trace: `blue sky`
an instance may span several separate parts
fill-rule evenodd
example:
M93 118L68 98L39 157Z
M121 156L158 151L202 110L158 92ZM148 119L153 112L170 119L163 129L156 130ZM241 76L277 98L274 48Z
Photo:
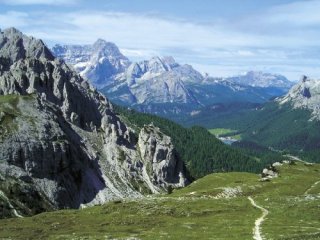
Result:
M155 55L172 55L178 62L191 64L202 72L207 72L213 76L231 76L251 70L258 70L275 73L283 74L292 80L297 80L303 73L312 77L320 78L320 0L223 0L163 0L159 1L141 0L107 0L103 1L67 0L0 0L0 29L13 26L28 34L42 39L50 46L56 43L77 44L89 44L100 38L116 43L125 55L133 61L147 59Z

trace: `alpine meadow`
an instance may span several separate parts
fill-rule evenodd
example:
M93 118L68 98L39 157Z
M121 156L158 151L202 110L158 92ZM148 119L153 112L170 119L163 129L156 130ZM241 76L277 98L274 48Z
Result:
M89 239L138 240L142 239L293 240L320 240L320 59L319 0L228 0L224 1L208 0L193 1L101 0L86 1L82 0L0 0L0 239Z

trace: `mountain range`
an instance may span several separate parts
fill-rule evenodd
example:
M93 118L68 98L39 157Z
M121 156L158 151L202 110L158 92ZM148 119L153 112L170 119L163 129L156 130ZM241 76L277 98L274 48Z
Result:
M147 194L162 193L188 185L193 179L197 179L209 173L225 171L245 171L258 172L267 163L263 161L258 162L241 150L234 149L224 144L203 128L197 127L186 129L175 123L159 117L141 113L115 106L100 92L62 60L55 57L42 41L25 35L13 27L0 32L0 205L1 209L0 218L27 216L50 210L66 208L80 208L126 198L140 198Z
M64 47L54 48L67 58L80 60L73 60L74 67L55 57L41 40L27 36L13 27L0 31L0 218L12 218L1 220L0 238L9 239L107 239L140 239L174 238L209 239L213 237L221 239L315 239L319 237L319 164L303 161L319 162L320 146L320 96L320 80L311 79L305 76L284 95L269 101L248 101L249 97L262 96L268 91L280 90L288 87L282 77L250 72L233 80L219 79L203 76L189 65L180 65L171 57L157 58L132 64L117 50L116 46L100 40L94 46L76 47L77 55ZM97 86L123 97L123 101L127 101L126 94L132 94L131 106L158 107L159 112L165 110L171 103L179 115L184 110L192 111L189 116L206 118L206 123L218 128L226 137L238 139L230 146L220 141L205 128L195 126L187 128L161 117L112 104L109 99L97 90ZM85 79L89 72L94 75L98 70L105 72L95 87ZM225 115L213 115L221 110ZM254 79L246 81L242 78Z
M121 54L115 44L101 40L97 40L93 45L55 45L52 49L53 54L59 58L64 59L67 63L71 65L85 78L104 93L111 101L120 105L130 107L143 112L153 113L176 120L180 118L189 116L208 106L219 103L247 102L254 103L262 103L267 101L272 98L285 94L293 84L283 76L273 74L258 72L248 72L247 74L235 77L225 78L217 78L202 74L196 70L191 65L185 64L181 65L175 61L173 57L154 57L149 60L137 62L131 62Z
M124 56L122 55L117 46L113 43L99 39L92 45L85 45L81 46L77 45L72 45L66 46L56 45L52 48L52 52L58 57L64 59L68 63L72 65L79 72L81 76L90 79L91 83L98 88L100 88L107 85L109 78L114 75L120 73L124 72L130 64L129 60Z
M232 129L234 133L226 134L231 137L235 134L240 134L241 141L234 145L251 149L257 149L266 148L281 152L288 152L313 162L319 162L319 155L320 139L319 135L320 129L320 114L319 110L320 104L320 80L316 79L311 79L304 75L299 82L294 86L290 90L287 94L262 105L248 107L247 109L237 113L229 111L227 115L223 115L214 117L209 113L200 117L206 120L207 128L223 128Z
M82 206L91 205L125 197L138 197L145 193L157 193L165 190L169 187L182 187L189 183L184 162L178 156L170 138L153 125L145 125L135 131L120 119L115 113L109 100L65 64L62 60L56 59L42 41L25 35L13 27L0 33L0 167L1 217L27 215L58 208L78 208Z

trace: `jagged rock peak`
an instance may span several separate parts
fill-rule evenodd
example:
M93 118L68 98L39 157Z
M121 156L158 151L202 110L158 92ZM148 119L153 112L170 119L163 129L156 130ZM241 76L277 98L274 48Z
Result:
M279 104L290 103L292 104L294 108L307 108L311 110L314 118L320 119L320 80L316 79L312 79L306 76L302 76L300 80L296 85L292 87L288 93L283 97L278 99Z
M9 28L0 33L0 95L16 94L21 95L35 94L41 96L59 107L67 120L73 119L75 123L83 128L91 128L94 126L98 127L105 109L112 108L108 101L76 73L69 68L64 62L54 58L50 51L42 41L33 37L29 37L14 28ZM98 105L103 105L98 109Z
M169 136L163 134L160 129L156 127L152 124L146 125L141 129L139 136L138 144L140 151L141 155L144 160L145 166L149 166L149 171L153 172L150 175L152 176L151 180L155 185L160 186L166 188L170 185L174 187L183 187L188 184L188 180L185 175L185 168L183 162L179 158L175 149Z
M147 70L151 72L156 72L160 73L164 71L169 71L173 68L178 67L179 65L172 56L158 57L160 56L153 56L149 61L145 61L147 64L148 68Z
M129 59L122 54L119 49L114 43L106 41L102 39L98 39L94 44L90 45L56 45L51 49L55 56L64 60L69 64L73 65L74 68L79 72L81 76L89 80L96 88L101 88L107 85L110 77L116 74L123 73L127 68L130 64Z
M120 58L123 60L128 60L120 51L116 44L112 43L113 42L108 42L102 39L98 39L93 45L93 52L97 52L101 54L99 55L107 56L107 57L111 56L115 57Z
M294 84L290 81L284 76L277 74L268 73L260 71L249 71L244 74L237 76L227 78L228 81L239 84L248 86L257 87L275 87L287 89L291 88Z
M39 40L33 37L29 37L25 35L21 32L15 28L9 28L4 30L0 34L0 57L9 58L13 62L23 59L30 58L34 58L38 59L43 58L50 60L54 60L54 57L42 40Z
M160 192L171 186L185 186L186 182L184 165L181 159L177 158L170 138L149 126L148 131L141 130L140 134L134 131L117 116L108 100L62 61L46 55L42 50L48 50L41 41L24 35L14 28L0 34L4 43L0 45L0 53L4 52L0 58L0 95L12 95L1 98L6 104L0 104L0 122L6 124L0 126L0 177L9 183L7 187L0 184L0 193L8 200L4 203L9 208L11 216L17 210L18 214L27 215L41 212L50 209L71 207L77 208L83 205L89 205L100 204L110 200L128 197L141 197L141 193ZM12 57L11 53L22 51L22 54ZM17 193L12 194L10 188L14 188ZM0 205L3 206L3 198L0 197ZM25 195L29 196L26 204ZM17 203L17 199L25 204ZM35 198L34 202L28 199Z

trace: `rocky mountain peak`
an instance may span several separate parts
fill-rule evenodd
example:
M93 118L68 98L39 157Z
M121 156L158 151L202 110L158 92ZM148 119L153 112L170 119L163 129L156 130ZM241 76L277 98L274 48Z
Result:
M229 78L227 78L228 81L246 86L259 87L267 88L268 87L273 87L282 88L286 90L287 90L293 86L294 84L285 77L281 75L262 72L263 71L249 71L245 73L245 74Z
M42 58L46 59L53 60L54 58L51 52L41 40L36 39L32 37L28 37L20 32L20 31L14 28L9 28L0 33L0 46L1 48L0 53L0 57L6 58L11 60L11 62L15 62L22 59L30 58L34 58L38 59Z
M310 109L313 113L313 117L320 119L320 80L316 79L312 79L306 76L302 76L299 82L291 88L289 92L283 97L278 99L279 104L290 103L296 108L306 108Z
M9 28L0 34L0 80L0 95L15 94L21 95L32 94L40 95L45 99L60 107L62 113L67 120L71 120L80 127L87 128L98 127L104 111L110 106L105 97L96 92L90 84L78 76L78 74L70 69L64 62L54 58L50 51L42 41L25 35L13 28ZM104 105L100 111L96 108L101 104ZM88 101L83 98L88 98Z
M113 43L112 42L108 42L102 39L98 39L92 46L93 50L93 53L98 55L101 57L106 56L104 57L120 59L127 61L129 61L120 51L118 47Z
M104 87L109 83L110 77L116 74L123 73L127 68L130 64L130 61L121 53L119 49L114 43L108 42L102 39L98 39L94 44L90 45L67 45L63 46L57 45L52 48L52 50L55 56L64 60L75 68L79 72L81 76L89 80L95 87L100 88Z
M146 69L145 70L151 73L159 74L164 72L172 70L174 68L179 66L179 65L172 56L167 56L163 57L155 56L156 57L152 57L149 61L144 61L147 65Z
M161 58L164 63L170 66L178 66L179 64L175 61L174 57L170 56L165 56Z
M129 127L116 115L110 102L92 86L75 72L63 61L54 58L42 41L29 37L14 29L10 29L0 33L0 97L3 102L0 106L0 179L10 179L4 190L0 184L0 190L5 199L10 199L4 204L14 203L7 212L16 211L23 215L34 214L48 209L69 207L77 208L83 205L91 205L125 197L138 197L144 192L159 192L172 185L185 184L183 172L175 172L166 167L162 168L162 163L167 163L171 165L183 166L182 160L167 155L171 159L161 158L161 162L151 171L146 167L153 164L151 159L140 155L140 148L147 152L152 152L151 145L137 144L139 135ZM168 137L154 139L153 144L161 146L161 151L174 151L174 146L166 146L160 142L169 142ZM25 196L36 196L34 201L25 202ZM142 133L143 138L148 140L148 133ZM11 187L15 189L16 194L12 194ZM153 179L162 179L161 184ZM168 172L172 177L166 177ZM0 198L1 205L4 198Z

